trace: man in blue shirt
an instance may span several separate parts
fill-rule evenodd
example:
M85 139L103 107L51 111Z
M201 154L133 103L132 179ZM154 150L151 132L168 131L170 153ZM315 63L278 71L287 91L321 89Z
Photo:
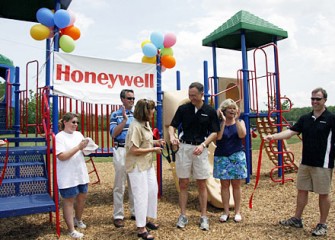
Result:
M114 214L113 212L114 224L116 228L124 227L124 210L123 203L126 179L128 183L129 205L131 213L131 219L135 221L134 202L129 179L126 173L125 164L125 141L129 126L133 119L134 119L132 109L133 108L135 99L133 90L129 89L123 89L120 94L120 99L124 106L111 114L110 123L110 134L113 139L114 144L113 153L113 161L115 173L114 187L113 190Z

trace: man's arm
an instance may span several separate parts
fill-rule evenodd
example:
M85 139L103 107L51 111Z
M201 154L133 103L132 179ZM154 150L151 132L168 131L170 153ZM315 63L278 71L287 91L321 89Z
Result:
M284 131L283 131L279 133L271 134L264 137L265 142L266 141L277 140L288 139L292 137L293 135L297 135L299 133L294 131L293 131L289 129Z
M110 133L112 138L118 137L117 136L121 133L127 122L128 118L128 117L124 108L123 107L122 112L123 119L118 125L117 122L117 118L113 118L113 115L110 122L116 123L114 127L112 123L110 128L111 129Z
M174 126L169 126L168 132L169 132L170 143L173 145L177 145L179 144L179 140L176 138L175 134L176 128L172 127Z

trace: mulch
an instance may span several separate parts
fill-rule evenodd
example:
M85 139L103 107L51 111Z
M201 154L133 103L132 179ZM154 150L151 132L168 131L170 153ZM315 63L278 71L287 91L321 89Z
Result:
M242 189L243 196L242 203L242 211L243 221L237 224L232 220L234 215L232 210L230 220L226 223L220 223L219 220L222 210L208 205L208 215L210 219L210 231L203 231L198 228L199 216L199 207L197 189L194 181L191 182L187 209L189 223L184 230L178 229L175 226L179 214L178 195L174 185L171 171L167 162L163 160L163 195L159 200L157 221L160 225L159 229L151 233L158 239L260 239L312 239L311 230L319 221L318 196L312 193L309 198L309 202L304 212L304 229L297 229L280 226L277 221L291 217L294 213L296 198L295 182L277 183L270 180L269 173L274 166L264 153L259 184L255 192L253 202L253 208L249 209L249 199L254 189L258 155L259 151L253 151L253 173L249 184L243 184ZM112 162L105 163L95 163L102 183L90 186L89 193L83 219L88 226L87 230L81 230L85 235L84 239L138 239L135 222L131 220L126 197L125 202L125 227L116 229L113 224L113 206L112 191L114 170ZM49 214L37 214L28 216L0 219L0 239L4 240L11 239L57 239L54 225L49 223ZM328 236L318 239L335 239L335 209L331 208L328 220ZM301 143L290 145L291 150L295 153L297 163L301 157ZM69 239L65 223L62 218L61 225L61 239ZM295 179L296 173L286 173L285 177ZM92 173L90 181L95 182L95 177Z

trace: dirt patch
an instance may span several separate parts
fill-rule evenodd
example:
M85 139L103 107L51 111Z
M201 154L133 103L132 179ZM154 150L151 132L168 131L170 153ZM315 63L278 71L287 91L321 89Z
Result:
M269 173L274 166L263 151L261 174L259 184L254 196L252 209L249 208L249 200L254 188L259 151L253 151L253 172L250 183L243 185L242 215L244 219L242 223L235 223L231 220L226 223L219 223L219 217L222 211L209 205L208 212L210 219L210 231L205 232L200 230L198 226L199 216L199 208L197 191L193 180L190 187L189 198L187 208L187 214L189 218L189 224L184 231L175 227L176 221L179 215L178 195L175 189L171 171L167 162L163 160L163 195L159 201L158 210L158 222L161 228L153 233L157 239L278 239L311 239L311 230L319 221L318 206L318 196L310 193L309 203L306 208L303 216L305 225L303 229L294 229L278 225L278 220L292 216L295 207L296 195L295 182L288 182L284 184L276 183L270 180ZM90 186L88 199L83 219L89 228L82 231L85 235L85 239L137 239L135 222L129 219L130 215L126 198L126 226L121 229L116 229L113 224L112 209L112 191L114 170L112 163L95 163L102 183ZM54 225L49 224L49 214L37 214L35 215L4 219L0 219L0 239L57 239ZM335 234L333 226L335 222L335 211L332 207L328 220L329 230L327 239L335 239ZM301 144L294 144L289 147L295 154L296 163L301 157ZM61 227L61 239L70 239L67 235L66 226L62 218ZM295 179L296 173L288 173L285 177ZM91 181L95 181L95 176L91 174Z

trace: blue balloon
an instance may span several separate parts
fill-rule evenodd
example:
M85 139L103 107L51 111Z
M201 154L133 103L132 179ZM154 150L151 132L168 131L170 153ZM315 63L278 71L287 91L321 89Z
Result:
M38 21L40 23L48 27L53 27L54 25L54 14L50 9L46 8L40 8L36 13L36 18Z
M151 42L159 49L163 48L164 47L163 43L164 45L164 35L161 33L157 32L153 32L150 37Z
M157 49L155 45L151 43L147 43L143 46L142 50L143 54L148 57L154 57L157 53Z
M71 20L70 14L65 10L61 9L59 11L58 9L54 15L54 21L56 26L61 29L67 27L69 24Z

